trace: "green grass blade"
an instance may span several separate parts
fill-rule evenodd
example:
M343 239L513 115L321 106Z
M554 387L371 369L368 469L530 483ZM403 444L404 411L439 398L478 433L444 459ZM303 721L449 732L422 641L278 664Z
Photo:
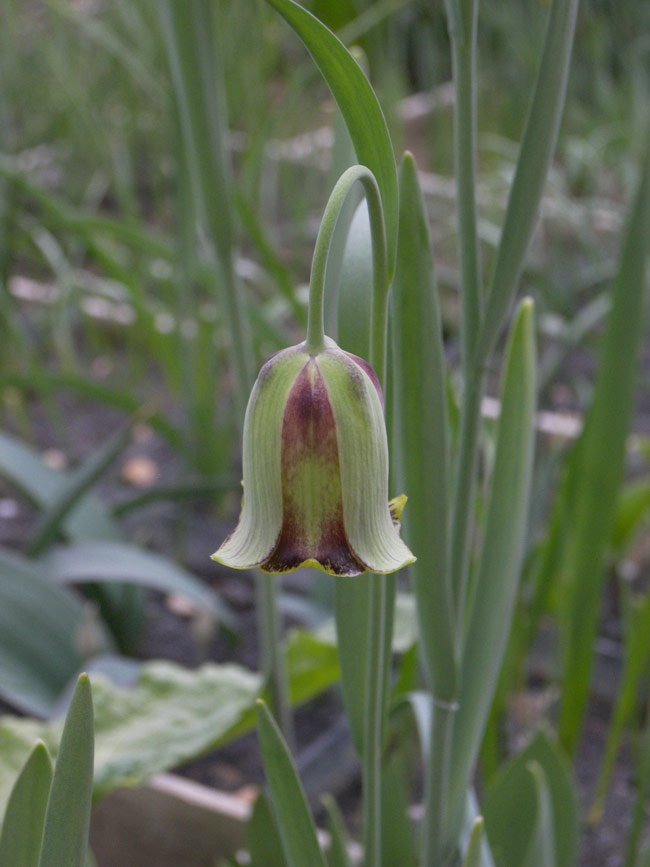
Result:
M39 566L55 584L72 584L92 582L105 583L130 583L168 593L178 593L186 596L215 614L226 625L234 631L237 627L237 621L233 611L208 588L192 574L170 560L127 543L109 542L81 542L57 546L38 560Z
M646 806L650 785L650 717L647 710L645 728L640 749L636 797L632 813L632 819L625 844L624 867L634 867L638 856L646 815Z
M101 477L130 442L132 430L139 416L135 416L130 420L98 449L87 460L78 470L69 476L69 480L62 486L57 498L43 514L28 549L31 555L38 555L48 547L57 537L66 518L82 498Z
M604 558L613 527L617 492L620 486L624 467L626 439L631 422L643 321L643 305L646 286L645 270L650 240L650 148L648 146L633 206L627 221L611 308L603 341L593 399L578 450L574 500L564 572L566 583L562 596L564 610L564 685L559 724L560 739L570 753L576 746L589 693L593 643L596 633L604 575Z
M348 852L348 840L343 817L334 799L331 795L327 795L322 798L322 802L328 817L328 827L330 835L330 846L327 855L328 867L352 867L352 863Z
M418 558L410 568L415 590L420 630L421 651L430 683L437 698L451 702L456 696L456 670L451 589L448 571L448 443L445 371L439 302L427 221L414 158L408 153L402 163L400 174L400 228L396 272L393 286L392 309L397 439L400 446L400 462L408 503L403 516L405 539Z
M541 820L546 838L554 842L550 855L552 867L575 867L577 861L580 820L578 803L569 763L555 742L549 739L543 732L539 732L522 751L509 759L496 773L487 785L483 798L483 805L487 836L498 864L504 867L522 867ZM548 798L544 795L541 803L536 782L530 771L530 765L535 765L543 770Z
M509 634L509 628L516 598L526 529L533 460L536 371L533 303L525 299L520 306L511 332L504 369L500 416L496 441L496 451L487 507L484 537L475 583L474 602L469 617L462 657L462 683L454 736L451 766L451 820L458 823L494 695Z
M358 162L368 167L375 176L381 193L387 235L389 276L393 274L398 230L398 189L394 155L384 115L371 86L361 68L339 39L311 13L292 0L267 0L286 20L302 40L309 51L331 90L345 121L356 152Z
M7 806L0 836L0 867L11 867L16 864L22 867L38 867L44 821L53 773L52 763L47 747L40 740L35 746L14 785Z
M537 815L533 832L526 855L524 867L557 867L555 848L555 840L553 814L548 782L542 766L537 761L531 761L528 766L528 770L533 778L536 792L537 806Z
M84 867L87 853L93 780L94 748L94 733L93 710L90 682L87 675L82 674L78 680L66 718L56 762L45 818L42 846L39 867Z
M277 725L263 701L259 700L257 704L257 717L259 741L270 790L272 802L280 832L288 867L327 867L319 845L314 824L303 789L286 743Z
M490 354L513 299L529 245L537 220L539 207L548 170L555 148L565 97L575 24L579 0L553 0L547 27L543 52L510 194L495 265L491 280L477 354L479 361L484 361Z
M32 562L0 547L0 695L14 706L25 712L38 716L48 716L61 691L81 667L85 656L112 650L100 623L95 623L90 630L87 616L81 603L74 595L51 583L48 573ZM85 647L77 640L85 634Z
M255 802L251 816L246 828L247 847L249 851L251 867L285 867L285 862L282 844L269 802L264 793L260 793Z
M484 820L480 817L475 821L471 831L464 861L462 867L481 867L482 850L484 833Z

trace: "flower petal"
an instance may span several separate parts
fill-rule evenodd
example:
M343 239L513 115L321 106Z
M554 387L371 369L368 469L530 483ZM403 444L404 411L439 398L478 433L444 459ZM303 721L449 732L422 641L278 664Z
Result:
M254 386L248 405L244 424L243 453L244 494L239 522L236 528L211 557L218 562L236 569L248 569L261 565L270 556L278 541L282 525L281 440L284 410L289 392L299 372L308 358L303 346L299 345L277 353L265 363Z
M326 386L336 425L345 532L348 543L353 553L366 568L377 573L391 573L414 561L415 557L401 539L392 519L388 504L388 450L382 408L376 386L364 369L345 353L328 349L318 356L318 364Z

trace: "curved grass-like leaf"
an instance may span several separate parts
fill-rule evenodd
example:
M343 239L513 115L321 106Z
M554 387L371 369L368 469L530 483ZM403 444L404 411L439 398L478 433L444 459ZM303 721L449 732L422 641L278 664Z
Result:
M537 809L535 825L525 857L524 867L556 867L557 863L556 859L554 825L553 812L548 782L542 766L534 760L528 764L527 769L533 778L536 792Z
M517 284L538 216L539 207L548 170L555 148L565 97L572 46L579 0L553 0L548 22L542 56L512 185L480 334L479 361L484 362L490 354L515 293Z
M534 316L532 300L524 300L520 306L512 328L504 366L500 416L496 441L496 451L487 507L484 537L463 649L461 688L453 735L450 820L459 827L472 772L482 739L505 651L518 585L526 528L533 459L535 397L536 393Z
M54 583L67 584L94 582L103 583L107 582L130 583L164 592L181 593L211 611L229 628L236 629L236 617L229 607L190 573L178 565L160 556L126 543L112 542L79 542L79 543L55 547L36 562Z
M4 432L0 432L0 474L5 478L33 503L44 509L53 507L61 495L70 477L68 473L55 470L46 465L39 454L35 450ZM120 539L119 529L99 502L89 493L67 513L64 520L65 532L72 538L86 539L91 538Z
M389 275L394 271L398 226L398 188L394 154L384 116L373 90L361 68L336 35L309 12L293 0L267 0L285 19L303 41L327 83L336 101L347 126L359 162L369 168L374 174L381 193L387 235Z
M643 308L646 285L645 271L650 237L650 145L644 160L633 207L628 215L610 313L607 320L592 404L577 449L573 495L569 517L571 531L567 542L563 573L566 585L562 593L564 622L564 685L559 723L560 738L566 749L573 751L577 742L589 693L593 644L596 633L604 576L604 558L613 527L617 494L623 474L626 440L632 416L638 357L643 327Z
M0 866L19 865L23 867L38 867L41 845L43 827L53 773L52 760L44 743L40 740L34 747L13 787L7 805L0 836Z
M577 859L579 823L578 806L569 764L554 742L540 731L523 751L513 757L499 769L487 787L483 804L487 835L497 863L507 867L521 867L530 853L537 826L542 825L542 832L553 844L552 851L536 849L555 867L573 867ZM538 782L530 773L531 762L543 771L545 790L541 798Z
M94 743L93 708L90 681L85 673L79 677L67 714L55 766L45 817L39 867L85 867L87 852L93 781Z
M481 867L482 848L484 832L484 822L481 816L475 820L470 834L464 861L463 867Z
M396 421L404 487L409 500L404 516L404 537L418 558L410 568L417 604L421 650L429 683L438 699L451 702L455 699L457 671L454 641L453 607L448 566L448 491L447 468L449 458L444 358L439 304L426 214L414 159L406 153L400 171L400 233L392 301Z
M0 695L20 710L39 716L47 716L67 682L81 667L85 655L108 650L111 646L99 623L90 623L82 606L73 595L54 585L48 579L48 575L36 564L0 548Z
M29 547L30 556L41 553L55 540L64 521L85 495L107 470L130 441L132 429L138 417L134 416L99 448L76 470L67 476L57 492L57 496L44 512Z
M270 788L272 802L280 833L288 867L327 867L319 845L314 824L303 789L286 743L277 725L263 701L258 699L257 707L258 732L262 756Z

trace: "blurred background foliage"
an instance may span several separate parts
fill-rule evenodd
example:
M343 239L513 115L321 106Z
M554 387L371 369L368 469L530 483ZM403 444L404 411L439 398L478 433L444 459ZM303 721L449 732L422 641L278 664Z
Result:
M81 543L120 539L104 532L69 533L65 525L120 451L94 451L105 435L80 445L62 395L130 417L146 404L148 424L176 459L153 489L135 490L111 507L110 522L158 498L181 503L197 493L211 493L224 516L234 510L238 496L236 403L229 349L229 325L221 303L223 276L197 238L181 132L158 9L148 0L3 0L0 60L0 424L13 436L43 451L52 439L72 456L78 475L51 482L53 494L38 501L39 482L33 481L30 497L44 512L31 544L48 525L51 536ZM504 714L544 615L563 607L557 548L572 473L566 447L591 399L596 353L608 308L624 219L640 157L650 98L650 5L644 0L586 0L581 4L561 135L521 288L536 299L541 340L540 409L564 412L565 428L551 425L537 469L528 553L519 612L481 759L488 778L503 760ZM306 314L308 267L320 213L333 179L350 163L350 149L327 89L301 45L263 2L215 0L217 30L212 36L220 50L225 103L227 164L234 178L228 207L235 233L234 268L250 324L256 365L270 353L301 338ZM451 59L443 3L420 0L315 0L307 5L349 45L360 45L399 154L406 146L417 156L432 230L448 357L453 367L458 357L458 281L453 173ZM544 33L546 0L482 0L479 21L478 198L483 267L487 274L496 245ZM650 378L641 376L627 465L629 476L617 503L605 595L610 618L604 633L618 643L623 672L594 815L598 816L624 726L640 731L650 655L647 571L650 504ZM94 638L129 650L133 637L120 635L119 612L138 620L141 598L94 586L105 623L95 626ZM2 474L20 489L12 442L5 441ZM552 683L558 669L533 657L533 672ZM482 462L489 468L493 450L488 420ZM541 695L542 716L558 696ZM642 351L642 371L650 364L647 345ZM321 587L318 605L329 603Z

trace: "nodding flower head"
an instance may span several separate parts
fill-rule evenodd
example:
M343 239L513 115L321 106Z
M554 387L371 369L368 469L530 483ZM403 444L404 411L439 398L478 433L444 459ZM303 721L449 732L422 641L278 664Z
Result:
M336 576L353 576L368 570L378 573L391 573L414 561L414 556L399 536L399 521L406 496L388 502L388 453L381 388L372 367L361 359L342 350L326 337L324 351L310 355L304 343L276 353L263 365L250 397L245 418L243 444L243 503L238 525L213 556L216 561L237 569L259 568L269 573L284 573L302 566L314 566Z

